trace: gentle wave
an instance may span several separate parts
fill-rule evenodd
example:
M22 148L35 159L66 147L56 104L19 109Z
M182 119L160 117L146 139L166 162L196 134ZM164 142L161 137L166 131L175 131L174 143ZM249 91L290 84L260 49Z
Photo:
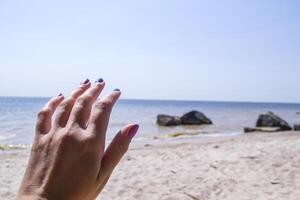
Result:
M0 141L9 140L10 140L16 137L16 134L0 134Z

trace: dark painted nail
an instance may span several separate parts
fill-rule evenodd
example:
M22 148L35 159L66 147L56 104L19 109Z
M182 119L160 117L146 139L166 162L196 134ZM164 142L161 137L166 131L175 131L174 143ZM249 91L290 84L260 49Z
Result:
M81 84L83 85L89 83L90 82L89 79L85 79Z
M56 96L58 97L62 96L62 93L60 93Z
M120 89L117 88L112 91L115 91L120 92Z
M136 125L132 126L128 133L129 138L132 139L136 134L139 128L139 125L138 124L134 124Z
M105 81L101 78L98 79L94 82L97 83L101 83Z

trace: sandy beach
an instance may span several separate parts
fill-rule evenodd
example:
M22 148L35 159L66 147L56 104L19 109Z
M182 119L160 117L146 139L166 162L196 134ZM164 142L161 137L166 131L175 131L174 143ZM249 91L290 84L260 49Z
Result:
M171 200L175 199L188 200L216 200L220 199L237 200L269 199L276 200L295 200L300 198L300 132L280 132L278 133L254 133L237 136L207 139L205 140L197 138L158 142L154 140L143 144L134 144L116 169L106 187L98 199L105 200L119 199L126 200L140 199L147 200ZM29 153L29 148L15 151L7 150L0 152L0 199L10 200L14 198L24 172L25 166Z

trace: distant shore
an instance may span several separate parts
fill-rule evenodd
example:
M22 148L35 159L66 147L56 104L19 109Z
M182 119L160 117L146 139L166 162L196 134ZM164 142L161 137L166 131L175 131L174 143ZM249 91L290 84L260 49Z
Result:
M143 144L134 143L112 176L106 188L98 199L105 200L119 199L126 200L142 199L149 200L185 199L190 200L241 199L245 200L262 199L282 199L297 200L300 195L300 132L280 132L276 133L253 133L236 136L230 136L214 138L200 139L196 137L160 142L153 140ZM10 200L14 198L21 180L29 154L29 148L15 150L7 150L0 154L0 199Z

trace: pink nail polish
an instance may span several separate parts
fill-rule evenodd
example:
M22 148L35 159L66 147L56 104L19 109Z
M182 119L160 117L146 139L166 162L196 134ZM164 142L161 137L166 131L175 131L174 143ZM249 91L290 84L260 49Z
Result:
M139 128L139 125L138 124L134 124L136 125L132 126L128 133L129 138L132 139L136 134Z

